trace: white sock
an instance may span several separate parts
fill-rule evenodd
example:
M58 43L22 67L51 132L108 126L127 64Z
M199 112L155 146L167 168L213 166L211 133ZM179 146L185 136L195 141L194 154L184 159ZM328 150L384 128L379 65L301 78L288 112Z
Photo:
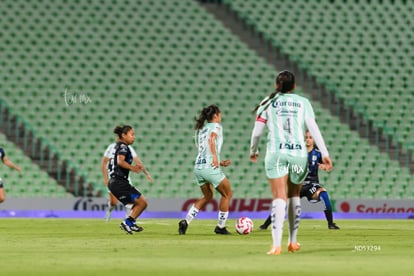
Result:
M301 211L301 206L300 197L293 197L289 198L288 216L289 226L289 243L296 243L297 241L297 235L299 226Z
M190 224L192 220L196 217L199 211L200 210L196 208L195 205L192 205L192 206L188 212L185 219L186 219L187 223Z
M283 231L283 227L285 218L286 210L286 201L282 199L278 198L272 201L271 219L272 223L272 230L271 230L273 242L273 246L281 246Z
M125 217L128 218L130 216L131 210L133 206L132 204L128 204L124 206L125 210Z
M112 206L110 201L108 201L108 211L111 212L112 212L115 207L113 204Z
M229 212L228 211L226 212L219 211L218 214L218 224L216 224L220 227L218 228L224 228L226 226L226 222L228 217Z

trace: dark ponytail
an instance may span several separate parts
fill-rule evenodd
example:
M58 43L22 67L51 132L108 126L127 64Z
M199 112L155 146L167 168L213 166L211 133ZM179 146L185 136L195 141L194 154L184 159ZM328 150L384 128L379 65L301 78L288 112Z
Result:
M120 126L116 126L113 131L116 135L117 134L120 139L122 139L122 134L125 134L129 132L132 128L131 126L127 125L122 125Z
M287 93L291 91L295 88L295 79L294 74L289 71L286 70L279 72L275 80L276 86L276 91L270 94L268 98L260 104L255 107L252 113L256 113L259 107L265 105L270 101L279 93Z
M272 92L267 99L260 104L255 107L252 112L254 114L255 114L259 107L265 105L271 100L278 94L277 90L276 92Z
M195 118L196 124L195 123L195 128L196 130L200 130L203 126L205 121L211 121L214 115L219 113L221 112L217 105L211 105L207 107L202 109L198 118Z

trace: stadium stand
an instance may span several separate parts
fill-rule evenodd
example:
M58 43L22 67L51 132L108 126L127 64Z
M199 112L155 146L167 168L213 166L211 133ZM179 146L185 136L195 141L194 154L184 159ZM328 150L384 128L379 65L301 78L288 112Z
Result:
M284 53L312 76L351 105L362 116L373 121L375 127L381 128L405 149L413 149L412 132L414 113L412 108L414 95L412 89L414 82L411 77L414 58L412 47L414 40L410 30L406 28L414 23L410 11L414 10L414 4L409 1L383 1L376 3L369 1L285 1L279 6L267 0L252 1L232 0L224 0L238 15L266 37Z
M0 145L5 151L8 158L14 163L20 167L22 171L20 174L16 171L8 168L4 165L1 165L1 177L3 180L4 186L6 190L6 197L52 197L56 198L73 197L73 195L66 192L65 188L57 183L55 179L51 178L48 174L31 161L15 144L8 140L4 134L0 133Z
M0 61L2 72L0 84L1 98L11 114L22 117L33 133L55 151L60 160L66 162L94 188L93 195L105 195L100 166L101 157L107 145L115 140L111 130L119 123L131 124L135 128L137 136L135 148L155 179L155 185L148 184L142 175L132 175L132 180L147 197L166 198L198 197L200 193L193 179L192 168L195 155L193 119L203 106L215 103L222 109L225 140L222 157L232 159L233 165L225 169L234 189L234 197L270 197L262 164L251 164L248 158L249 141L254 119L251 111L260 100L272 91L275 69L264 61L195 1L61 1L5 1L0 18L1 38ZM330 174L322 173L321 183L328 185L332 198L414 198L408 187L411 177L409 170L402 167L333 116L317 102L313 103L318 120L337 168ZM308 34L304 26L326 26L303 15L302 9L311 10L313 17L329 8L332 12L351 16L339 3L319 5L317 1L300 1L300 6L286 5L297 15L284 25L281 20L269 25L274 12L268 1L230 1L231 6L260 31L271 37L276 36L270 30L278 30L276 45L335 91L364 94L358 88L369 83L358 84L361 68L355 63L342 65L341 55L348 56L346 51L353 51L354 44L337 47L330 46L331 52L320 52L325 45L313 48L312 34L319 34L317 41L334 38L315 30ZM366 103L363 107L369 115L375 109L378 123L388 126L392 120L383 117L376 107L389 105L387 97L377 96L384 104L373 103L368 107L369 96L364 100L355 94L345 95L355 102ZM338 64L331 64L332 55L338 59ZM333 27L326 27L326 32L336 33ZM345 83L358 89L344 89ZM290 38L289 34L296 32L298 37ZM350 79L339 72L349 72ZM395 109L381 108L395 114ZM308 96L299 86L298 92ZM338 23L338 30L346 27ZM261 147L263 152L265 143L263 138ZM30 160L24 160L26 165L31 164ZM403 98L391 97L397 101ZM38 181L44 184L51 181Z

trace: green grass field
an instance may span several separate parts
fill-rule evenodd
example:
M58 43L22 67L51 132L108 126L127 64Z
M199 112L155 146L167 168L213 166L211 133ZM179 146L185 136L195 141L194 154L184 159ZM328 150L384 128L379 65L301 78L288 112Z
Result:
M412 263L414 259L414 220L341 220L337 223L343 229L336 231L328 230L324 221L318 220L301 220L299 238L302 248L298 253L291 253L286 250L279 256L269 256L265 254L271 243L271 231L255 231L249 235L243 236L236 234L229 236L220 236L213 233L215 220L194 220L190 226L186 235L181 236L177 234L177 220L163 219L149 219L140 221L145 231L131 235L125 235L118 226L120 220L116 219L108 223L97 219L0 219L0 226L0 265L0 275L171 275L342 275L414 275L414 269ZM229 227L233 230L234 220L229 220ZM255 229L263 221L255 220ZM287 229L283 239L285 245L287 240Z

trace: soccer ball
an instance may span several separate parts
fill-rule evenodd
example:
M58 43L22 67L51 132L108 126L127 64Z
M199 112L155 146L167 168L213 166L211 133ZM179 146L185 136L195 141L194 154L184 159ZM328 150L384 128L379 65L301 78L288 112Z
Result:
M253 221L248 217L242 217L238 219L237 220L235 226L236 231L240 234L246 235L253 231Z

